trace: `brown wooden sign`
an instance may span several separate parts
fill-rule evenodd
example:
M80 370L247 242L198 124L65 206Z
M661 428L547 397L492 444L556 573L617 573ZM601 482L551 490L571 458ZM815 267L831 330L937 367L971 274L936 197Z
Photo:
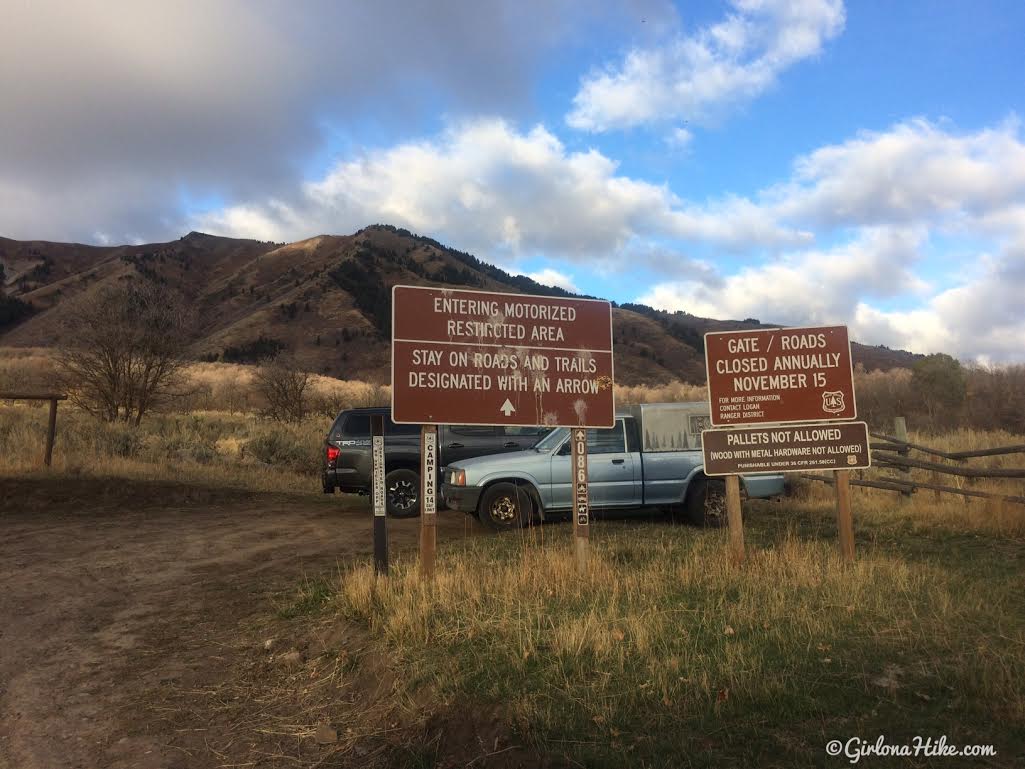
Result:
M710 476L820 470L847 470L870 467L870 457L868 428L865 422L831 423L791 425L710 430L702 431L702 445L705 474Z
M614 423L611 305L605 301L406 286L393 287L392 342L392 418L396 423L611 427Z
M856 414L850 346L846 326L832 326L707 333L705 337L706 368L712 425L733 425L855 419Z

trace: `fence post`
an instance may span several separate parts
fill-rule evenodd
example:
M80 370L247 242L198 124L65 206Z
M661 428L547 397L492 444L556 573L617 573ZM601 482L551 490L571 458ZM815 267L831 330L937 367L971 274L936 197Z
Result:
M853 525L850 488L850 470L834 470L838 530L840 550L843 558L848 561L853 561L855 556Z
M744 562L745 556L743 527L740 488L739 475L729 475L725 477L726 489L726 499L731 559L736 563Z
M51 467L52 463L52 456L55 439L57 411L58 402L57 398L51 398L50 403L48 425L44 463L47 468Z
M894 417L894 436L905 444L903 448L899 449L897 453L904 458L909 456L910 450L907 445L908 437L905 416ZM905 501L911 497L912 491L899 491L901 500ZM900 472L910 475L911 469L905 466L900 468Z

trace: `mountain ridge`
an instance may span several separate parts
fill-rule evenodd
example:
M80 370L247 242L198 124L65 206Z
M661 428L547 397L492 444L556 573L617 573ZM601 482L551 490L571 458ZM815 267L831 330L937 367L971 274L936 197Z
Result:
M135 277L159 281L179 291L196 311L196 333L190 349L196 359L253 362L284 349L311 371L341 378L386 382L390 375L390 288L397 283L564 297L581 296L504 270L432 239L391 225L375 224L348 235L319 235L292 243L230 238L194 231L167 243L103 246L35 240L18 241L0 237L0 277L9 303L22 302L32 310L7 318L0 303L0 346L52 346L58 337L63 314L71 299ZM703 333L712 331L776 327L756 320L713 320L682 312L670 313L634 303L613 304L616 379L623 384L661 384L676 379L694 383L704 382ZM920 357L908 352L852 343L854 359L868 370L910 366Z

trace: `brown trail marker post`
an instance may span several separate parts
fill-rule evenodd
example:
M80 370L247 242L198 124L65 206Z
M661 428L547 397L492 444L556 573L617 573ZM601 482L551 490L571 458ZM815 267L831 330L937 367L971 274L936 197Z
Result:
M393 286L392 297L392 419L395 423L424 425L543 426L578 428L611 428L615 423L611 304L607 301L414 286ZM586 554L588 525L585 521L577 549ZM422 532L432 525L424 516ZM422 543L435 540L425 533ZM583 460L586 475L586 439Z
M839 544L842 557L848 561L853 561L855 556L853 524L851 504L850 485L850 470L834 470L834 475L836 491L836 503Z
M738 560L744 556L739 480L741 473L775 473L811 470L834 471L840 549L846 559L854 558L849 470L871 466L867 424L846 422L857 417L849 337L846 326L828 326L706 333L705 338L706 368L712 425L728 427L701 432L705 475L726 475L728 516L732 559Z
M373 511L374 525L373 530L375 574L387 576L389 570L386 513L384 443L384 415L377 414L371 416L373 496Z
M582 573L586 572L589 556L589 506L587 448L587 430L582 428L572 428L571 433L571 462L573 477L574 523L574 547L578 572Z
M726 477L726 498L730 548L731 558L734 563L740 563L744 561L745 555L740 488L740 476L733 474Z
M423 425L421 429L421 524L420 539L421 571L425 579L433 579L435 566L436 550L437 500L437 458L438 454L437 437L438 433L436 425Z

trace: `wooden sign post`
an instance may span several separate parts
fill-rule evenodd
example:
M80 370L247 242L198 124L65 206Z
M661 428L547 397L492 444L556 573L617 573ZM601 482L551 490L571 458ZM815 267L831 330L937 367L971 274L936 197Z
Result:
M728 475L725 480L726 486L726 500L731 559L735 563L743 563L745 555L740 488L740 479L738 475Z
M372 448L373 506L374 525L373 530L375 574L387 576L389 570L386 515L385 465L384 446L384 414L376 414L371 417Z
M587 448L587 431L583 428L572 428L571 433L571 460L573 484L574 516L574 547L578 572L583 573L587 570L589 555L589 506Z
M834 470L838 532L840 549L842 557L848 561L853 561L855 556L853 523L850 488L850 470Z
M438 433L436 425L423 425L421 429L421 443L420 447L421 457L421 523L420 538L421 570L422 576L426 581L434 578L436 550L437 501L437 460L438 452L437 439Z

